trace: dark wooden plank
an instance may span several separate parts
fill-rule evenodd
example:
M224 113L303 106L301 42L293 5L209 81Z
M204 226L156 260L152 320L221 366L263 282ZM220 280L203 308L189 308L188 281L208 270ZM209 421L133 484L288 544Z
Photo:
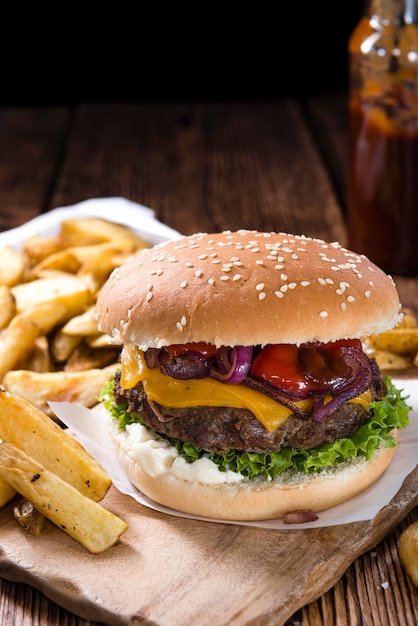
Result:
M336 585L318 600L305 606L288 620L288 625L299 622L304 626L326 626L333 624L350 626L360 624L368 625L387 624L391 626L410 626L418 623L418 591L407 577L399 559L398 542L400 533L410 524L418 521L418 507L415 507L406 517L396 530L374 548L368 551L355 561Z
M345 216L347 208L347 182L348 160L348 133L347 97L344 93L336 95L325 95L307 98L302 105L315 142L322 156L325 165L330 175L340 205Z
M217 104L155 107L143 105L86 105L78 110L65 162L51 204L56 205L68 204L96 195L123 195L153 208L161 220L187 234L202 230L215 230L243 228L282 230L333 239L343 239L344 233L340 210L330 181L306 126L303 114L294 100L285 99L266 103Z
M34 109L0 110L0 231L22 224L42 212L47 204L60 161L60 155L66 135L70 114L66 108L47 108L43 109Z

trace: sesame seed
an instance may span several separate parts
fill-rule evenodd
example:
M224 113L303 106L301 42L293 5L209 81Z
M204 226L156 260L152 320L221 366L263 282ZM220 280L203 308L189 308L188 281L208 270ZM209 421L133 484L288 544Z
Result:
M284 281L286 281L288 277L287 276L287 275L282 273L281 275L281 279Z
M172 256L168 258L168 260L171 264L172 263L178 262L178 259L176 257Z
M348 296L347 299L349 302L353 302L355 301L355 297L353 296Z
M295 289L297 285L297 283L293 282L294 283L289 283L288 287L290 288L288 289Z
M257 261L256 259L256 264L259 265L264 265L264 261L262 259L258 259Z
M370 292L369 290L365 292L365 296L366 298L370 298L371 294L371 290Z
M180 283L180 287L183 288L187 287L188 283L187 280L185 280Z
M214 285L215 281L213 278L209 278L208 281L208 282L210 285Z
M176 326L179 331L183 331L183 327L181 323L179 321L178 323L177 321Z
M284 266L280 264L277 264L275 267L275 269L280 270L282 270Z
M260 283L256 285L256 290L261 291L263 289L264 289L265 284L264 283Z
M260 292L259 295L259 300L261 300L265 299L266 295L266 293L264 292Z
M320 317L322 318L326 318L328 316L328 312L326 311L321 311L319 314Z
M196 277L200 278L202 275L202 271L200 270L196 270L195 275Z
M341 305L341 309L345 311L347 308L347 306L345 302L342 302Z
M310 282L308 281L301 281L301 286L305 287L310 285Z
M279 291L275 291L275 295L280 298L284 297L283 296L283 293Z
M148 302L153 298L153 294L152 292L148 292L146 296L146 301Z
M183 327L186 326L187 321L185 316L182 316L181 320L180 322Z
M187 267L192 268L193 266L194 265L190 262L186 262L185 265Z
M284 286L283 284L280 288L280 291L283 293L287 291L288 290L288 286L286 283Z
M234 281L238 281L241 277L241 275L240 274L236 274L234 275L232 280Z
M208 256L208 255L204 253L200 255L199 255L198 259L201 260L203 260L207 258Z
M225 275L222 275L220 278L221 281L225 281L224 282L229 280L229 276Z
M320 284L322 285L326 285L326 283L325 279L321 278L319 278L317 279Z

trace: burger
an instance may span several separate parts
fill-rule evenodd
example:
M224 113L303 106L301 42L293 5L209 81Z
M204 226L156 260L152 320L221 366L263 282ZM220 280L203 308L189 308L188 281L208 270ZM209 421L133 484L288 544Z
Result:
M400 318L400 304L394 281L364 256L348 250L338 244L292 234L240 230L211 234L200 233L161 243L129 259L109 277L98 298L96 312L100 330L108 334L112 343L121 345L120 369L101 397L111 415L110 428L122 465L133 484L144 494L159 504L193 515L224 520L257 520L280 518L304 521L315 518L318 512L347 501L374 484L389 466L397 447L397 432L408 425L409 406L389 378L383 378L375 361L363 349L362 338L396 326Z

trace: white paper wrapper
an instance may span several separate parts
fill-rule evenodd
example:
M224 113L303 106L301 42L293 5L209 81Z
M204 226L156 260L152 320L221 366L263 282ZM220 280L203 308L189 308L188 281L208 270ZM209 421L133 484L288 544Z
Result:
M317 521L299 525L285 525L281 519L251 522L226 522L263 528L292 530L330 526L373 519L381 508L388 504L400 488L405 478L416 466L418 455L418 387L416 380L393 381L399 389L404 389L404 395L409 395L409 402L413 407L410 426L399 433L399 448L391 464L381 479L373 486L348 502L320 513ZM220 520L201 518L176 511L155 503L138 491L130 482L118 460L117 452L108 432L108 416L104 408L92 410L69 403L50 403L52 410L71 430L86 448L105 469L116 487L123 493L130 496L145 506L171 515L215 522Z
M0 245L10 245L19 247L26 238L39 234L46 237L55 235L58 231L61 222L65 219L70 219L82 217L95 217L105 219L129 226L151 243L155 244L165 240L178 238L181 234L156 220L154 210L126 199L109 197L110 198L92 198L71 206L58 208L41 215L16 228L0 233Z
M399 434L399 449L392 463L382 478L375 485L359 496L342 505L321 513L317 521L300 525L286 525L280 520L271 520L256 522L226 522L236 524L273 529L302 529L327 526L373 519L380 509L389 503L400 488L405 477L416 467L418 456L418 381L413 380L394 381L399 389L404 389L414 409L411 416L412 425ZM86 217L100 217L128 225L153 244L169 239L178 238L181 234L155 219L155 214L151 209L122 198L89 199L76 205L56 209L38 217L22 226L0 234L0 245L12 245L17 247L28 237L39 233L44 236L52 236L58 231L60 222L65 218ZM107 471L114 484L119 490L145 506L171 515L189 518L195 517L158 505L149 499L132 486L118 460L116 449L108 433L108 417L104 409L91 410L69 403L51 403L51 407L56 414L74 433L85 447ZM219 520L206 519L215 522Z

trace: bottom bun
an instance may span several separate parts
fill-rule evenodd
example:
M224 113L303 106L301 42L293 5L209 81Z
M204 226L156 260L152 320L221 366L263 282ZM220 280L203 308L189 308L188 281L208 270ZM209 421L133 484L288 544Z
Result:
M145 495L155 502L181 512L212 519L236 521L256 521L282 518L286 513L307 510L319 512L347 501L364 491L380 478L391 462L396 451L396 447L380 448L368 462L364 457L356 458L352 463L345 462L334 468L317 473L307 475L298 473L282 475L272 481L245 478L239 482L217 482L213 484L179 478L170 471L170 460L151 464L152 470L149 474L150 460L144 460L138 450L134 451L132 444L126 431L122 431L113 423L110 428L110 433L116 445L120 462L133 485ZM174 450L165 446L164 450ZM149 471L143 470L145 465Z

